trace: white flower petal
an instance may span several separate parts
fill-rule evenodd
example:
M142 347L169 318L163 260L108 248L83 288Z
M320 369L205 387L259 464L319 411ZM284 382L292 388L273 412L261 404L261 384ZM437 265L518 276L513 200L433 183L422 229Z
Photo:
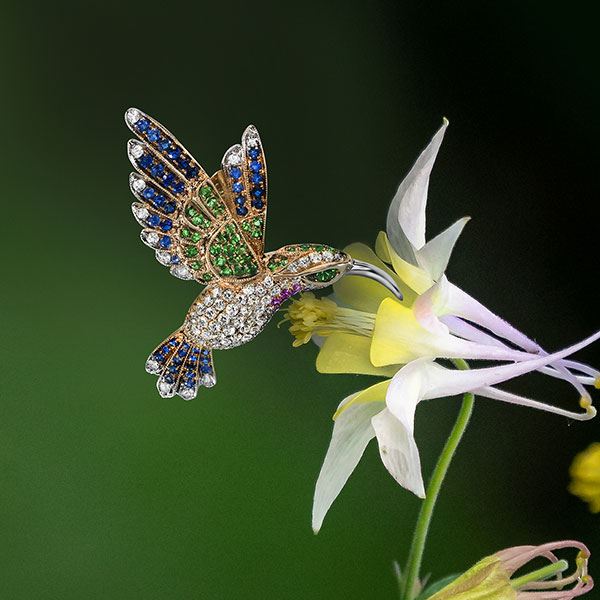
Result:
M466 224L470 219L470 217L464 217L456 222L448 228L425 244L417 253L417 259L421 267L427 270L433 280L436 281L444 274L456 242Z
M331 441L316 484L313 507L312 524L313 530L316 534L320 529L326 514L360 460L368 443L375 435L371 422L371 418L383 409L383 404L379 402L365 402L350 406L341 413L335 422ZM343 401L340 407L349 402L359 394L354 394Z
M392 201L388 212L386 229L390 243L397 253L405 260L417 266L415 250L421 249L425 244L425 216L429 179L431 171L448 125L448 121L444 118L444 122L429 144L421 154L399 187Z
M417 446L411 431L386 408L372 418L371 422L377 438L381 460L386 468L398 483L421 498L425 498L425 492L421 472L420 458Z

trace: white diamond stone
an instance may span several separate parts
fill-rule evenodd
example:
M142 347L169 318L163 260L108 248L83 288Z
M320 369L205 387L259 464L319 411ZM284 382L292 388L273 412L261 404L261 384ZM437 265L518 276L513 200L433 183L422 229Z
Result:
M237 294L234 300L236 304L241 305L242 305L246 304L247 300L246 296L242 294Z
M310 259L312 263L317 263L321 262L322 259L320 254L318 253L314 253L310 255Z
M226 307L226 313L231 316L235 316L238 313L239 309L235 304L231 304Z
M149 232L146 237L146 240L151 246L155 246L158 242L159 241L159 237L157 233L155 232Z
M265 288L263 286L259 285L258 284L255 288L255 291L256 295L263 296L266 292Z
M201 381L201 385L202 385L206 387L212 387L215 385L216 381L215 376L212 374L204 374Z
M181 279L188 280L193 278L193 275L185 265L176 265L171 267L170 271L172 275Z
M267 276L263 281L263 285L267 288L269 288L273 287L274 283L273 279L269 276Z
M150 358L146 363L145 367L147 372L152 374L156 374L160 373L161 369L160 363L153 358Z
M210 307L213 303L213 297L210 295L205 295L203 299L203 305L207 307Z
M271 292L274 298L275 297L279 296L281 292L281 288L279 286L275 286L271 291Z
M295 263L289 264L288 271L293 273L297 272L298 268L297 264Z
M205 328L208 324L208 320L203 316L200 316L198 319L198 324L201 328Z
M240 313L242 316L246 316L250 314L251 310L250 307L246 306L242 306L240 309Z
M210 339L211 335L208 331L203 331L200 335L200 339L204 341L206 341Z
M225 302L221 299L217 299L214 304L214 306L217 311L221 311L223 310L225 306Z
M298 267L303 268L307 267L309 264L309 260L307 257L303 257L299 259L297 263Z
M145 189L146 185L144 181L144 180L137 178L133 181L132 185L133 189L137 192L141 192Z
M266 307L270 306L271 300L269 297L265 297L261 299L260 304L263 308L268 308Z
M243 342L241 343L246 343L254 338L250 335L248 334L244 334L246 335L243 335L241 341Z
M217 321L213 321L209 324L208 328L211 333L214 334L220 331L221 328L218 322Z
M224 333L229 337L233 336L235 333L235 327L228 327L225 331Z
M135 159L137 159L141 157L143 153L143 149L141 145L136 143L135 144L131 144L130 152L131 156Z
M249 285L243 288L243 293L247 295L254 295L255 289L253 285Z
M211 293L214 298L218 297L220 294L220 288L216 287L214 287Z
M156 257L158 261L159 262L163 265L165 266L169 266L171 262L171 256L169 252L162 250L157 250L156 253Z
M159 380L157 387L160 394L163 398L168 398L174 396L174 390L172 385L163 380Z
M250 335L255 336L260 332L260 328L255 326L250 329Z
M178 392L181 397L185 400L190 400L194 398L196 394L196 390L194 388L190 388L184 386L184 387L180 388L179 392Z
M229 322L229 318L227 314L226 313L222 313L218 316L217 320L219 324L224 325Z
M322 255L324 261L329 262L331 262L333 259L333 255L331 252L327 251L324 251Z
M265 324L268 320L268 315L265 313L261 313L256 316L256 322L260 325L261 325Z
M149 211L143 206L132 204L132 210L134 215L140 224L145 225L147 219L149 215Z
M223 297L226 301L230 301L232 300L234 296L233 292L229 289L226 289L223 293Z
M216 312L214 308L210 307L205 312L207 318L212 319L214 319L216 316Z
M127 111L126 118L128 122L132 125L134 125L140 118L141 116L140 111L134 108L129 108Z

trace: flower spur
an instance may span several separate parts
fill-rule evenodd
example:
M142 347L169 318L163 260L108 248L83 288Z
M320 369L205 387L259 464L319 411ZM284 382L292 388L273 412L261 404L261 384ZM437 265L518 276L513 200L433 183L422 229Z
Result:
M193 280L206 286L189 309L184 324L156 348L146 362L146 370L159 376L157 387L162 397L178 395L185 399L195 398L199 386L212 387L216 382L211 350L232 348L252 340L265 326L286 299L302 290L322 288L332 284L346 273L374 278L390 288L396 296L402 297L393 281L378 269L352 259L348 254L322 244L291 244L272 252L264 252L267 200L267 178L265 158L258 132L254 126L246 128L240 144L233 145L224 155L221 168L211 178L185 148L159 123L136 108L129 108L125 114L125 122L139 139L128 141L128 156L136 171L130 175L130 187L137 200L132 206L135 218L143 228L140 239L155 250L157 261L170 268L171 275L186 280Z

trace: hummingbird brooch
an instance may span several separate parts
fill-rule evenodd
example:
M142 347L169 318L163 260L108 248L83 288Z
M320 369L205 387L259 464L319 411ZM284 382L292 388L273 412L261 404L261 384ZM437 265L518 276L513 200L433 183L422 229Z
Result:
M133 215L142 227L141 240L155 251L156 259L180 279L193 280L205 286L190 308L182 325L153 351L146 362L146 371L158 376L157 387L162 398L178 395L187 400L195 397L199 387L213 387L216 382L212 353L213 349L228 349L242 345L258 335L287 298L301 291L329 286L346 274L362 275L377 280L401 298L400 290L388 274L374 266L352 259L348 254L324 244L306 243L287 245L270 253L264 251L267 204L267 174L264 154L257 129L251 125L243 133L241 144L233 145L223 156L221 169L210 177L176 138L159 123L138 109L130 107L125 114L125 121L137 138L128 142L128 155L136 172L129 175L130 187L137 201L132 204Z

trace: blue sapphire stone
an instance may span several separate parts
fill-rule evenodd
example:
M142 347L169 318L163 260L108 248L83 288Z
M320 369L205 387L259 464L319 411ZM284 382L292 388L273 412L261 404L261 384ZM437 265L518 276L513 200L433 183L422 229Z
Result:
M159 362L163 362L165 357L166 356L162 353L160 352L156 352L155 351L154 356Z
M158 163L153 165L151 169L151 173L153 177L158 178L162 177L164 173L164 167L162 164Z
M241 196L237 196L239 197L236 197L235 202L236 204L241 205L245 204L246 200L245 197Z
M150 226L155 227L159 225L160 221L160 217L157 215L151 215L148 219L148 223Z
M209 351L207 349L203 349L201 352L201 354L205 356L209 355Z
M165 219L161 224L161 229L165 232L167 232L171 230L172 228L172 221L169 219Z
M237 167L234 167L230 169L230 176L235 180L239 179L240 178L242 173L241 171L242 170Z
M174 374L177 373L178 369L178 366L173 364L170 365L168 369L170 373Z
M202 364L205 365L209 365L210 363L210 359L207 357L205 357L200 360L201 365Z
M197 359L197 357L193 355L188 357L188 362L190 362L192 364L196 363Z
M166 345L162 347L162 351L165 353L167 353L171 350L170 349L168 345Z
M171 238L168 236L163 236L160 241L160 246L164 249L168 249L171 245Z
M181 148L177 147L174 147L168 151L168 155L172 160L178 159L181 155Z
M171 142L169 138L163 138L158 142L157 146L159 150L164 151L168 149L170 145Z
M232 185L232 191L235 193L241 193L243 190L243 185L241 182L237 182Z
M186 173L186 177L191 179L197 177L199 170L195 167L191 168L187 168Z
M179 264L180 262L180 258L175 254L174 253L171 257L171 260L172 264Z
M173 174L169 173L162 178L162 182L165 187L169 187L173 182L174 181L174 177Z
M258 173L255 173L251 175L250 179L251 183L256 184L256 185L261 184L263 180L263 176L262 175Z
M164 376L164 380L169 384L174 382L174 379L172 375L171 374L167 374Z
M253 188L252 193L253 196L258 199L259 198L264 194L264 190L263 188L255 187L257 188Z
M179 356L174 356L172 360L173 364L177 365L181 365L183 361L183 359Z
M193 379L190 379L186 380L184 385L189 388L193 388L194 386L194 381Z
M254 160L250 162L250 169L254 172L259 172L261 169L261 163L258 161Z
M177 340L173 339L172 338L169 342L170 345L173 346L177 345Z
M248 156L253 159L255 159L259 157L260 155L260 150L257 148L259 147L251 147L248 152Z
M159 129L152 129L147 132L147 136L150 142L158 142L160 139L160 133Z
M136 127L140 132L144 132L150 127L150 123L147 119L143 118L136 122Z
M178 194L183 192L185 188L185 185L181 182L174 184L173 187L174 193Z
M171 213L175 212L176 207L174 203L170 202L172 203L167 203L164 208L164 212L168 214L173 214Z
M248 212L248 208L244 206L237 206L236 209L237 214L241 216L245 216Z
M150 188L151 187L147 187L143 190L142 195L145 199L151 199L154 197L155 193L154 189Z
M210 373L212 369L211 368L210 366L203 366L200 368L201 372L206 373Z
M139 165L144 169L149 167L153 164L152 156L148 154L144 154L139 160Z
M252 202L252 206L257 209L262 209L264 206L264 202L261 200L255 200Z
M182 157L177 160L177 165L182 169L186 169L189 165L189 161L187 158L183 157Z
M200 351L198 347L197 349L196 347L192 349L192 353L196 355L199 354Z
M166 200L164 196L165 195L159 194L155 196L153 201L155 206L159 208L165 205Z

